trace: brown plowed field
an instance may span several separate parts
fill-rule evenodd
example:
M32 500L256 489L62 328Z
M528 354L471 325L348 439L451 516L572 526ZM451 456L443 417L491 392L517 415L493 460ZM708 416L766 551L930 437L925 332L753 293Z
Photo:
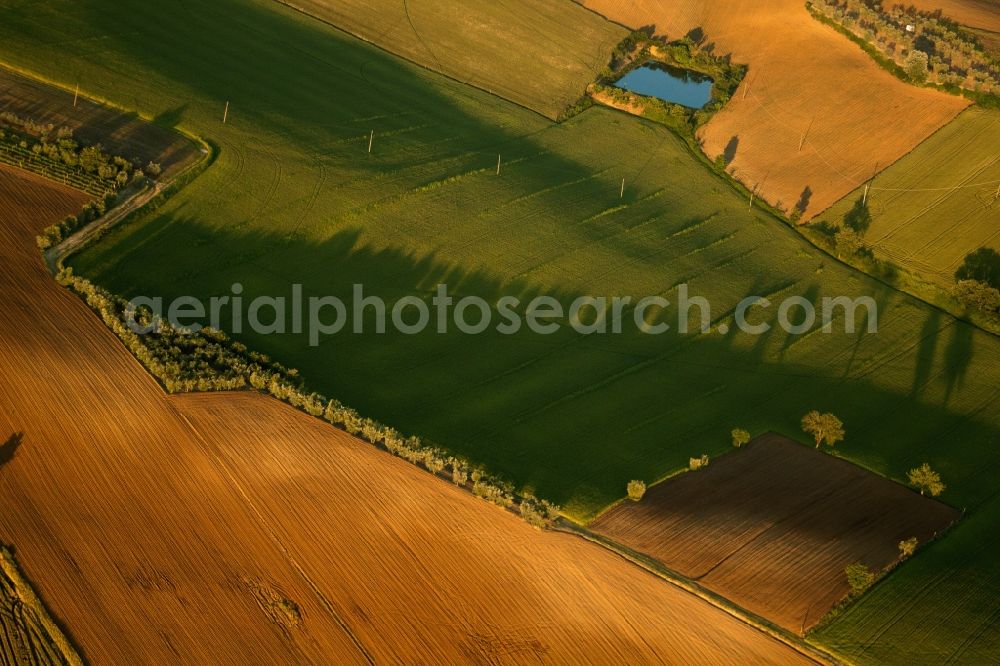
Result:
M40 124L52 124L58 127L69 127L84 145L100 143L109 154L137 160L144 165L150 161L157 161L164 170L164 177L172 175L194 161L199 156L195 144L175 132L142 120L134 114L125 114L118 110L92 102L81 95L73 107L74 93L61 90L4 68L0 65L0 112L9 111Z
M599 547L566 534L540 531L447 483L282 404L255 394L168 397L78 299L59 288L44 270L33 244L34 234L51 221L78 208L82 195L0 166L0 394L0 433L24 432L14 456L0 468L0 540L14 544L25 574L92 663L390 663L507 662L598 663L800 663L807 658L698 598L656 578Z
M584 0L584 4L613 20L635 27L654 24L657 32L676 39L699 27L716 54L731 54L736 61L750 65L748 76L731 101L700 131L706 153L713 158L721 153L734 136L739 140L732 167L737 178L749 187L758 187L766 200L790 211L801 199L806 205L805 220L819 213L869 179L877 165L882 168L904 155L969 104L965 99L902 83L872 61L855 43L809 16L802 0Z
M706 470L682 475L651 488L640 503L627 502L603 514L590 528L651 557L727 598L791 631L804 633L849 591L843 568L858 560L879 571L897 560L899 541L915 536L923 543L961 517L958 511L854 465L773 433L757 438L746 447L713 461Z

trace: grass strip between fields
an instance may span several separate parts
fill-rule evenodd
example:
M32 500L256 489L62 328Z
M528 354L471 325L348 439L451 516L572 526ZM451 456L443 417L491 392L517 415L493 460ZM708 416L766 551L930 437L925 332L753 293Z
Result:
M12 585L18 598L37 618L43 630L58 649L65 662L70 666L84 666L85 662L57 622L52 616L41 599L21 572L10 549L5 546L0 546L0 573L8 579Z

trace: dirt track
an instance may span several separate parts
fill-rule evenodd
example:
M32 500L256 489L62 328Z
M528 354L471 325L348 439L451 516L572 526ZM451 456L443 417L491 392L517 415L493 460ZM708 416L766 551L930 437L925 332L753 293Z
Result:
M806 658L695 597L636 568L607 551L569 535L542 532L436 478L276 401L252 394L168 397L78 299L58 287L44 269L32 240L38 229L78 207L81 194L5 168L0 169L0 356L0 436L25 433L13 457L0 468L0 540L14 545L25 574L92 663L256 663L475 662L734 663L799 663Z
M749 74L733 98L701 131L705 152L713 158L722 153L733 137L739 138L733 163L736 177L750 188L758 187L765 199L790 211L802 200L805 204L805 220L821 212L870 178L877 165L882 168L904 155L969 104L964 99L902 83L876 65L855 43L809 16L802 0L705 0L584 0L584 5L632 28L655 23L657 33L676 39L699 27L716 54L731 54L737 62L750 64Z
M735 451L712 462L707 470L684 474L652 488L640 503L626 502L601 516L590 529L658 560L725 597L793 632L801 633L813 626L849 590L844 572L846 565L860 561L879 571L898 559L898 542L916 536L922 544L961 516L958 511L835 457L814 450L779 435L771 434L758 437L742 451Z

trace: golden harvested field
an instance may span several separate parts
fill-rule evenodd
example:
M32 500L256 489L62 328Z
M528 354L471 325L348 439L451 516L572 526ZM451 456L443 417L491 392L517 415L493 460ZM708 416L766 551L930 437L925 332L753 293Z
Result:
M601 516L590 526L594 531L656 559L727 598L789 630L803 634L849 591L843 568L858 560L879 571L898 560L898 542L915 536L922 544L961 517L958 511L840 459L772 433L756 438L746 447L711 462L706 470L682 475L651 488L641 502L625 502Z
M0 66L0 112L11 112L40 124L52 124L58 127L70 127L84 146L99 143L111 154L138 160L143 165L150 161L157 161L164 170L164 179L192 162L198 154L194 144L175 132L143 120L134 114L127 114L87 99L81 94L74 108L74 94L30 78ZM170 125L180 119L180 109L175 119L167 114L157 120L163 124Z
M361 663L379 661L506 663L532 661L557 663L732 662L806 663L808 658L701 600L637 568L605 550L567 534L537 531L517 518L403 462L276 401L254 394L168 397L80 301L58 287L45 272L32 243L36 231L78 207L81 195L20 172L0 167L0 300L7 316L0 318L0 433L24 432L15 454L0 470L0 540L15 545L23 571L90 662L104 664L167 663Z
M750 65L748 76L732 100L700 132L706 154L715 158L735 136L739 142L730 168L741 182L760 191L766 200L790 212L801 200L805 205L805 220L817 214L870 178L876 167L883 168L904 155L969 104L965 99L902 83L880 67L847 38L809 16L803 0L678 0L670 3L657 0L584 0L584 4L609 18L634 27L655 23L656 32L676 39L699 27L717 54L731 53L736 61Z
M626 30L609 22L569 0L550 2L517 0L279 0L286 4L334 25L402 57L555 118L583 95L587 86L608 63L612 49L628 34Z

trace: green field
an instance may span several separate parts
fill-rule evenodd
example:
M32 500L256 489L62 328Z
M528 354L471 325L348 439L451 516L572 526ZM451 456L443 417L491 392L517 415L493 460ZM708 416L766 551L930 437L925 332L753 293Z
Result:
M973 106L875 178L868 199L873 222L864 239L880 256L945 289L953 286L955 272L967 254L983 246L1000 248L1000 149L1000 111ZM843 199L818 217L817 221L839 224L863 192L862 188Z
M627 30L568 0L527 3L522 0L286 0L289 4L407 59L555 118L584 94L585 88L608 63L612 49L628 34Z
M560 125L488 94L428 72L269 1L224 0L197 7L180 3L0 2L0 59L156 117L204 137L221 148L217 161L162 208L110 236L72 263L79 272L122 294L225 295L236 280L245 286L244 297L288 295L293 282L304 283L306 294L347 295L354 283L390 299L413 294L429 299L441 281L457 296L554 295L663 295L674 301L680 282L712 301L714 323L729 323L733 306L745 296L873 296L880 306L878 335L643 335L628 327L622 335L443 334L338 335L311 349L303 335L239 337L302 372L309 386L408 432L420 433L587 519L624 494L628 479L654 480L687 464L690 455L724 452L733 426L797 434L799 417L811 408L835 411L848 427L841 454L895 479L926 459L949 484L944 499L971 512L956 532L910 561L819 637L863 661L930 647L942 654L987 654L996 647L1000 570L995 553L1000 506L995 490L1000 458L1000 341L831 260L773 217L753 209L663 127L612 111L593 108ZM976 600L942 621L961 599ZM231 101L228 125L220 122L226 100ZM505 163L501 175L495 173L498 152Z

